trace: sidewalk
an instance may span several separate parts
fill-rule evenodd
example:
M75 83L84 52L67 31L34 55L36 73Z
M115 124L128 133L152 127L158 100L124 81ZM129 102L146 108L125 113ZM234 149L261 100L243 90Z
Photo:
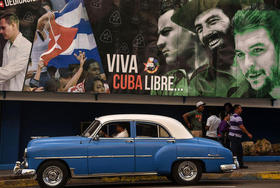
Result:
M239 169L231 173L223 173L219 174L207 173L203 174L202 179L207 180L218 180L216 179L223 180L280 180L280 162L248 162L244 163L250 167L247 169ZM12 171L6 170L0 170L0 188L4 187L6 188L27 187L36 186L37 182L29 178L20 178L13 175ZM100 182L101 183L107 183L128 182L151 181L167 181L166 177L156 176L130 176L132 177L126 176L128 177L115 177L96 179L91 181L96 183ZM83 180L71 180L70 183L74 183L79 184L80 181L82 183L90 180L81 179Z
M0 170L0 182L2 180L15 178L17 177L14 177L12 170Z
M214 174L205 174L201 177L204 179L221 179L240 180L280 180L280 162L245 162L245 164L250 168L246 169L239 169L233 172L234 173Z

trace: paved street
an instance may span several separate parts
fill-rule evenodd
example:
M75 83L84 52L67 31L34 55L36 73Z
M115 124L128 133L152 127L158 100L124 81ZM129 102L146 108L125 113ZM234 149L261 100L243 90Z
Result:
M263 187L272 188L279 188L280 184L280 180L256 180L252 181L244 180L210 180L206 181L201 181L198 185L192 186L179 186L175 184L167 182L163 183L138 183L132 184L134 183L126 184L89 184L90 182L87 183L83 185L69 185L66 187L73 188L92 188L96 187L101 188L175 188L179 187L198 188L265 188ZM32 188L40 188L38 187L29 187Z
M265 187L269 188L280 187L280 162L245 162L250 167L247 169L240 169L232 173L223 173L213 174L209 173L203 174L202 179L197 186L185 186L188 187L193 187L197 188L202 187L210 188L214 187L218 188L220 187L229 188L233 187L252 188L261 188ZM174 184L168 182L166 178L161 176L139 176L131 177L115 177L95 179L72 179L67 187L72 188L90 188L94 187L109 188L130 188L134 187L139 188L166 188L181 187ZM22 188L26 187L31 188L38 188L36 181L31 179L25 179L13 176L10 171L0 171L0 188Z

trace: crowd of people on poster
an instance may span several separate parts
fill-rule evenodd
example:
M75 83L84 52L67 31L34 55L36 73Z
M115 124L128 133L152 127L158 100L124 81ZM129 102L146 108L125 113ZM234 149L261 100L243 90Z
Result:
M280 70L279 65L280 43L278 35L280 28L278 21L280 17L280 2L271 0L132 0L37 0L31 1L0 1L0 37L1 41L0 58L0 91L62 92L79 93L120 93L165 96L191 96L214 97L252 98L280 98Z

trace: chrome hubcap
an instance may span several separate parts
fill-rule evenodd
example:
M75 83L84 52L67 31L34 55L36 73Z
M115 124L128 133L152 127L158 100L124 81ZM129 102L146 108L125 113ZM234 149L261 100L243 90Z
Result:
M43 180L46 185L51 186L56 186L61 183L63 177L63 173L61 169L59 167L55 166L49 166L51 167L47 167L43 172Z
M181 163L178 168L178 173L181 179L183 179L185 181L189 181L194 180L197 175L197 169L196 164L190 161L185 161Z

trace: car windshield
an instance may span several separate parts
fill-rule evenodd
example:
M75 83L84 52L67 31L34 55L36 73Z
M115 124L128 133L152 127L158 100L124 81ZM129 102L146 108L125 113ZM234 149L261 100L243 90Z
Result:
M99 126L100 122L97 120L96 120L92 122L89 126L82 134L83 137L87 137L91 136L98 126Z

